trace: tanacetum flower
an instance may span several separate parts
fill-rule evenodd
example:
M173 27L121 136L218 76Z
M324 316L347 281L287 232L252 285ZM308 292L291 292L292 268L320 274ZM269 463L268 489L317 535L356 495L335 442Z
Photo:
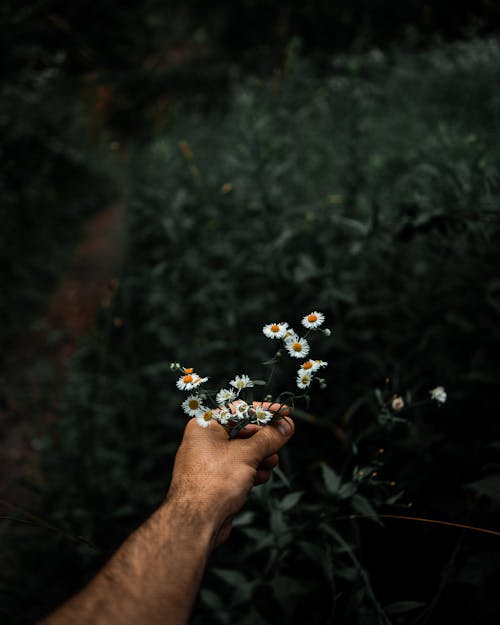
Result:
M182 403L182 407L185 412L190 416L196 416L199 411L203 409L202 403L200 398L195 395L191 395Z
M202 384L208 380L208 377L204 377L202 378L198 376L195 376L195 378L193 382L193 389L201 384Z
M226 407L221 407L221 409L213 414L217 421L223 425L226 425L229 421L231 419L232 415L228 408Z
M324 322L325 318L324 314L320 312L314 311L307 315L302 319L302 324L308 329L315 329L321 326Z
M196 416L196 420L199 425L204 428L208 427L210 423L214 418L214 413L211 409L207 409L205 410L200 410Z
M253 387L254 385L252 381L248 375L242 374L241 376L237 376L232 380L230 381L230 385L238 389L238 393L243 389Z
M178 379L176 383L177 387L181 390L190 390L194 388L200 378L195 373L189 373L182 376Z
M320 360L314 360L310 359L301 364L298 374L302 372L306 372L313 373L323 367L327 366L328 364L327 362Z
M294 336L287 339L285 343L285 346L290 356L297 358L301 358L305 357L309 353L310 347L308 343L304 338L300 338L296 336Z
M273 416L273 414L269 411L261 407L258 407L254 409L255 415L254 413L255 418L259 424L265 424L272 420Z
M237 420L241 420L245 419L248 415L248 411L250 407L246 402L242 401L241 401L234 405L235 409L235 415L234 415Z
M314 360L314 361L318 368L322 368L328 366L328 362L318 359Z
M404 400L401 396L397 396L395 395L392 400L391 405L393 410L397 412L401 411L404 408L405 404Z
M441 404L445 403L447 399L447 394L443 386L439 386L429 391L431 396L431 399Z
M301 372L301 374L299 369L299 375L297 376L296 383L299 389L305 389L309 387L312 380L312 376L311 374L306 372Z
M217 393L216 398L216 402L218 405L222 405L228 402L229 402L233 401L236 397L236 395L232 389L222 389Z
M268 324L263 327L263 332L266 337L273 339L280 339L284 338L286 333L288 329L288 323L284 322L279 323L272 323Z

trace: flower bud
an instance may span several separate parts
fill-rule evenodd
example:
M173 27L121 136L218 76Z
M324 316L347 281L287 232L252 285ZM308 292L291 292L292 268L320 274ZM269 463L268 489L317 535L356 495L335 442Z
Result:
M404 407L405 403L402 397L394 395L392 401L391 405L393 411L397 412L401 411Z

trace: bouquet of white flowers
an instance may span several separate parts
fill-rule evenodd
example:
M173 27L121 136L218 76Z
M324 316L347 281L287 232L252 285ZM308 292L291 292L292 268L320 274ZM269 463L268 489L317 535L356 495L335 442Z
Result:
M178 363L171 363L171 369L181 373L176 383L178 389L190 393L182 403L183 411L191 417L195 417L201 427L208 427L212 421L216 421L227 429L230 437L234 437L246 425L250 423L265 425L282 418L281 407L292 406L295 400L301 398L308 398L310 389L314 381L318 382L321 388L326 388L326 381L316 374L329 363L319 359L306 358L310 355L309 333L317 331L326 336L331 336L331 331L327 328L322 328L326 317L321 312L315 311L303 317L301 322L307 333L301 336L286 322L276 322L265 324L262 330L267 338L281 341L282 345L271 359L262 364L273 367L267 381L252 378L246 374L235 375L226 387L218 389L208 389L205 384L209 378L198 375L192 368L182 366ZM256 386L270 387L275 370L285 355L298 359L304 359L297 370L295 384L302 393L298 394L291 391L285 391L276 396L272 405L273 395L268 391L263 402L250 402L247 396L248 390Z

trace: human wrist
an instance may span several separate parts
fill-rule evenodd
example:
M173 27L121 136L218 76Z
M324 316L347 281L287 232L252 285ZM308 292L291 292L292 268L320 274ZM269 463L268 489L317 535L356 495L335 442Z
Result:
M158 520L160 526L167 527L175 533L179 540L185 539L189 541L194 540L200 544L210 546L213 542L219 530L225 519L224 515L216 503L212 503L205 498L198 500L176 491L169 491L165 500L153 516Z

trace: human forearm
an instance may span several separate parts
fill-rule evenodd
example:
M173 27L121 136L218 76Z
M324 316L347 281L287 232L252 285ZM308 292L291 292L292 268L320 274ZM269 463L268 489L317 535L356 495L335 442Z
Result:
M214 543L217 528L193 505L188 502L169 499L138 530L131 535L102 570L87 587L44 621L41 625L59 625L70 623L77 625L161 625L184 625L188 620L208 557Z

